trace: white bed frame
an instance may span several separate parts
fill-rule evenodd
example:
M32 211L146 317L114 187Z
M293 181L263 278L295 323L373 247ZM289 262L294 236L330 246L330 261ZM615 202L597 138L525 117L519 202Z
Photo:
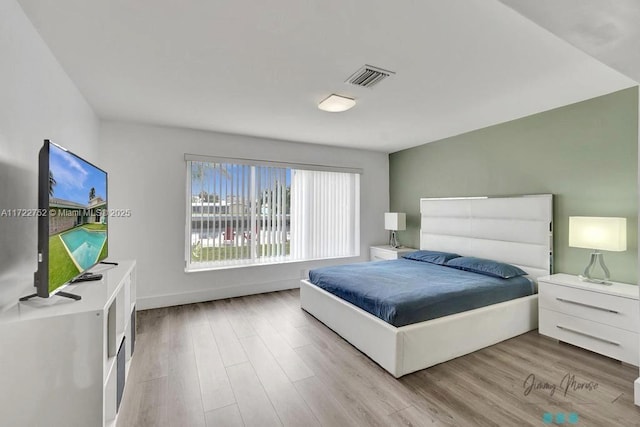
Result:
M472 352L537 328L537 294L411 325L395 327L359 308L315 286L307 280L302 280L300 288L301 307L344 338L394 376L399 377ZM519 266L534 279L552 272L552 195L528 195L512 197L490 197L427 199L420 199L421 223L420 249L454 252L462 255L488 258Z

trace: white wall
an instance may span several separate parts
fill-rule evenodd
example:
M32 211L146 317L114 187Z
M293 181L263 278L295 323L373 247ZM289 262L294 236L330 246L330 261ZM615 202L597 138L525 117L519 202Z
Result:
M117 122L102 122L100 133L102 166L109 172L109 209L132 209L131 218L111 218L109 230L109 258L113 260L132 258L138 259L138 307L142 309L201 301L290 288L298 286L302 270L316 266L368 260L368 245L384 243L388 237L384 229L383 214L388 207L388 155L378 152L364 151L183 129L129 124ZM186 177L185 153L320 164L362 168L364 172L361 181L361 256L357 258L248 267L193 273L184 273L184 260Z
M61 67L15 0L0 0L0 209L37 208L37 166L38 152L45 139L51 139L90 160L97 162L98 120L91 108ZM37 221L33 218L14 218L0 217L0 311L15 302L22 295L33 292L33 273L37 268Z

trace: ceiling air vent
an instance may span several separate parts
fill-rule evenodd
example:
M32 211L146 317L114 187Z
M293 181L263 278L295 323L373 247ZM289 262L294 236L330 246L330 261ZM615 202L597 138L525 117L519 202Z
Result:
M369 88L375 85L381 81L394 74L395 72L386 70L373 66L365 65L357 71L346 80L346 82L357 86L365 87Z

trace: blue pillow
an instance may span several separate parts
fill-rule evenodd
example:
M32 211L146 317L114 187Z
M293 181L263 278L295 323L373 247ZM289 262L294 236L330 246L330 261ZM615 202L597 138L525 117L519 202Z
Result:
M491 276L506 279L523 275L527 275L527 273L518 267L508 264L492 260L473 257L459 257L447 261L445 265L451 267L463 270Z
M402 256L404 258L412 260L427 262L440 265L444 265L448 261L461 256L457 254L445 252L424 250L420 250L413 252L409 253Z

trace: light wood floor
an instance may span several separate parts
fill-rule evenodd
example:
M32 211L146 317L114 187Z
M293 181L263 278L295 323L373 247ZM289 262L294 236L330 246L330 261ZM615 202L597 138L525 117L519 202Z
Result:
M534 331L496 345L396 380L361 353L300 308L298 290L267 294L139 312L136 348L117 426L263 426L278 425L305 426L509 426L544 425L543 413L577 413L580 426L640 426L640 408L633 405L633 382L638 376L638 369L578 348L541 337ZM525 395L524 383L532 373L537 381L556 385L555 393L539 388ZM566 394L560 388L564 375L574 375L576 383ZM572 388L591 382L592 390Z

